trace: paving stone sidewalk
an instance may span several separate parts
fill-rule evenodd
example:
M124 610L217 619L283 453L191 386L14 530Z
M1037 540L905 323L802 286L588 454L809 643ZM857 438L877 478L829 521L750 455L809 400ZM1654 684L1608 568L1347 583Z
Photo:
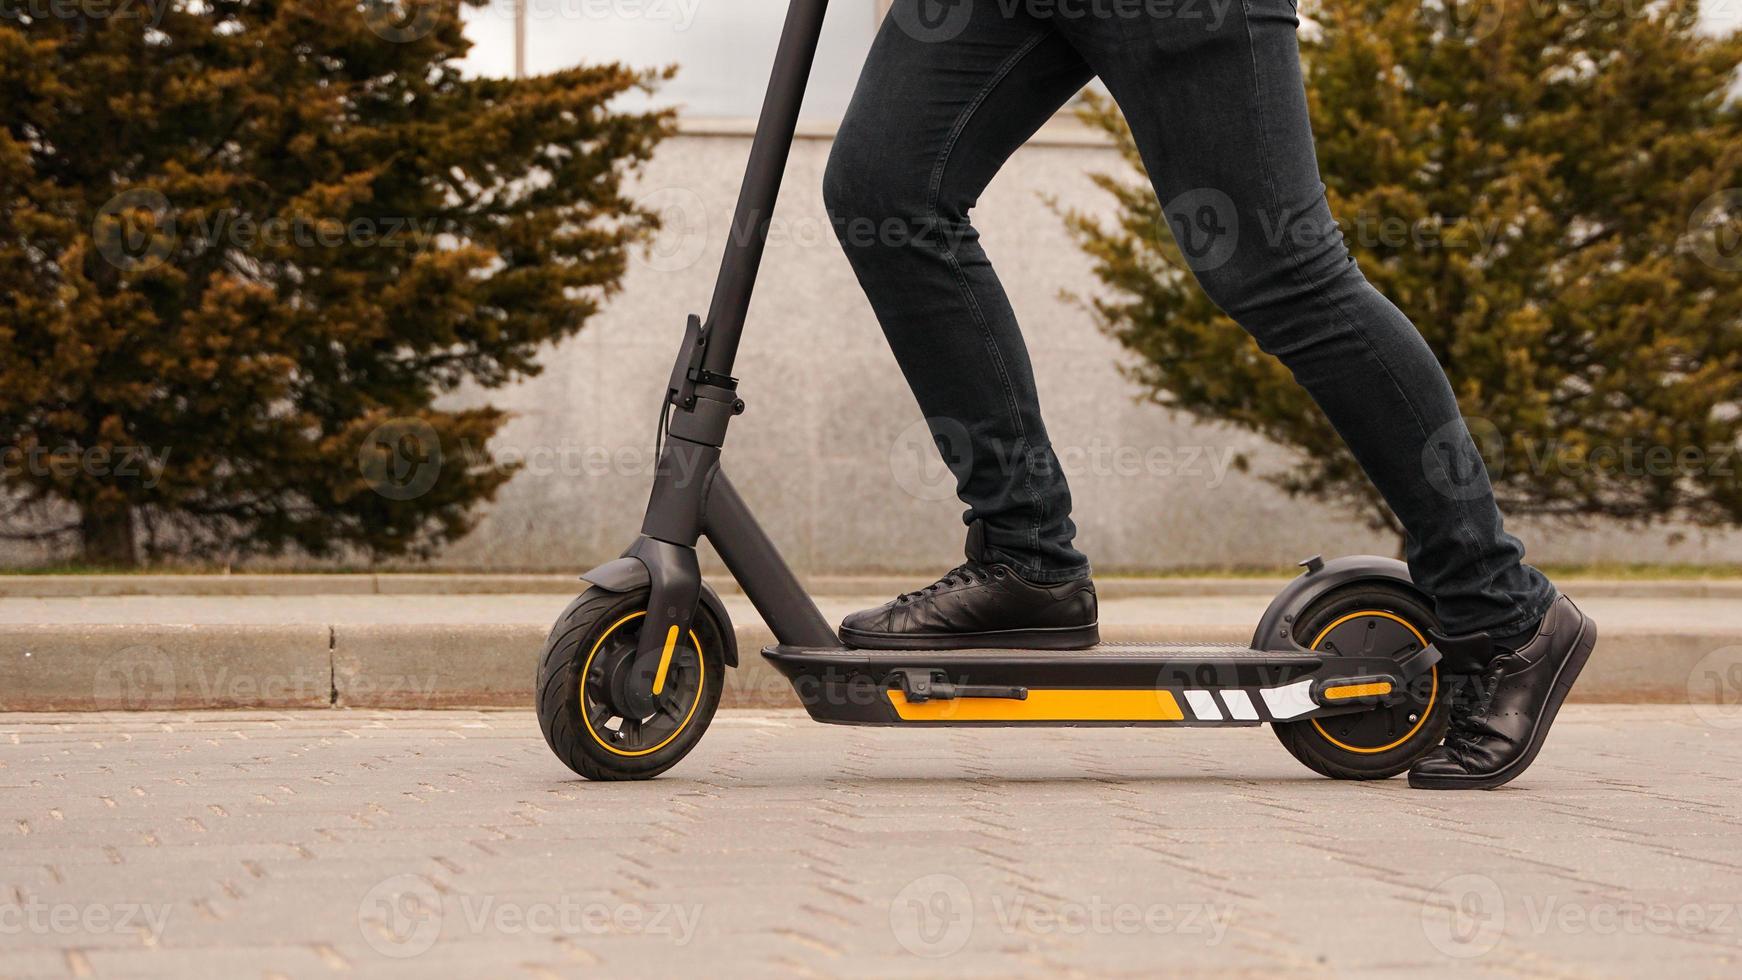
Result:
M1742 713L1733 707L1569 706L1536 767L1507 790L1477 795L1411 792L1401 779L1371 785L1325 781L1305 771L1262 729L1160 733L1146 730L897 731L816 726L794 712L723 712L695 754L666 776L643 784L590 784L573 777L545 749L530 713L338 711L0 715L0 976L807 976L811 977L1478 973L1512 976L1736 976L1742 963Z

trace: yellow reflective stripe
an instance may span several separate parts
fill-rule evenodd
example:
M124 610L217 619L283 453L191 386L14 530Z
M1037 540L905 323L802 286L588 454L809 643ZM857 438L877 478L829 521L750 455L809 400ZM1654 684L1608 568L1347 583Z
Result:
M673 625L669 627L652 687L652 694L657 695L662 693L679 633L678 626Z
M893 689L887 694L899 717L905 721L1020 721L1043 722L1078 721L1179 721L1184 717L1172 692L1166 690L1098 689L1030 689L1027 699L968 698L910 703L902 691Z

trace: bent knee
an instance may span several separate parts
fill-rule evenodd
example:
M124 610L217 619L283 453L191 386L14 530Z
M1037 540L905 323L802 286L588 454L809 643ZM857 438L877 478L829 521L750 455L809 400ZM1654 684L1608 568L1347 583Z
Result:
M911 238L924 220L927 208L925 187L921 181L907 179L872 152L858 148L858 144L838 140L828 160L823 183L823 200L834 234L846 248L865 247L886 240Z

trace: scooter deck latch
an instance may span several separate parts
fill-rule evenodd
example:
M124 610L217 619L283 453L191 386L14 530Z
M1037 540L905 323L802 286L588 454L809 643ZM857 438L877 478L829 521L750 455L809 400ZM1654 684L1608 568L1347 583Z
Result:
M896 668L888 674L889 686L902 692L909 703L922 703L933 700L951 700L972 698L1027 700L1028 688L1019 686L959 684L950 682L946 671L921 668Z

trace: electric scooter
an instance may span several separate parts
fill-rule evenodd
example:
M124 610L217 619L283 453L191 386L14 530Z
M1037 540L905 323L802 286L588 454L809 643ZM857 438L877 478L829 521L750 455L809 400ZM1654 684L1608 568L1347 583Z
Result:
M849 649L822 616L720 465L729 422L746 409L732 369L823 20L827 0L791 0L706 320L690 315L661 407L659 461L640 536L621 556L581 575L592 586L569 605L548 636L536 677L537 714L547 743L561 760L583 777L599 780L649 779L676 764L699 742L719 704L726 670L740 664L734 631L719 595L700 576L696 545L705 535L778 641L761 653L788 679L813 720L829 723L894 726L1271 726L1288 751L1314 771L1333 778L1374 779L1399 774L1440 741L1449 719L1430 633L1437 626L1430 599L1413 584L1402 562L1373 556L1313 559L1271 602L1247 647L1223 644L1110 643L1070 653L1001 649L889 650Z

